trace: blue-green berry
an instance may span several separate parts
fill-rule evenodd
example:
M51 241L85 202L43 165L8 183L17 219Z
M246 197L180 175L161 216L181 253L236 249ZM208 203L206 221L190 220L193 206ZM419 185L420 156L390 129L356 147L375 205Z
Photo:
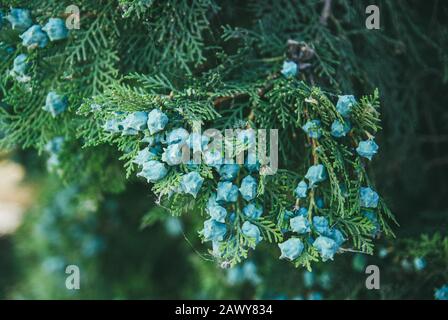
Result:
M261 279L257 273L257 269L255 264L251 261L247 261L247 262L243 264L242 268L245 279L252 283L254 285L256 285L260 283L261 281Z
M101 105L96 103L92 103L91 105L90 103L90 111L93 112L98 112L102 110L102 106Z
M198 172L194 171L182 176L181 183L181 190L185 193L191 194L195 199L203 183L204 179L205 178L202 178Z
M288 78L291 77L295 77L298 73L299 69L297 64L295 62L291 61L284 61L283 64L281 72L284 76Z
M310 187L314 186L317 183L324 181L327 177L326 171L325 167L321 164L317 164L319 165L314 165L309 168L305 176L308 180L310 184Z
M220 151L212 148L207 148L203 153L203 157L204 163L208 165L209 166L214 167L217 169L219 169L223 162L223 160L222 155Z
M238 132L237 133L237 141L242 144L246 146L254 146L256 142L256 131L253 129L245 129Z
M376 208L378 205L379 201L379 197L377 193L372 189L369 187L361 187L360 190L360 205L361 207L370 208Z
M322 135L321 122L318 120L308 120L302 128L307 135L311 138L315 139L319 139Z
M331 289L332 285L332 278L330 272L324 272L318 276L318 282L321 287L327 290Z
M52 139L48 142L47 143L44 148L46 152L50 153L55 154L59 153L62 149L64 142L64 137L60 137L60 136Z
M281 243L278 244L278 245L281 251L280 259L287 259L291 261L295 260L297 258L302 254L304 247L304 245L300 239L296 238L291 238Z
M168 235L173 236L173 237L181 235L183 231L182 230L182 225L181 220L175 217L170 217L166 219L164 225L166 231Z
M157 153L155 149L150 147L146 147L138 152L136 156L133 160L133 163L137 163L136 164L141 166L146 162L150 161L151 160L155 160L157 157Z
M215 240L216 241L212 241L212 255L217 258L222 257L223 252L222 249L222 242Z
M45 106L42 109L50 113L54 117L55 117L59 114L65 111L67 107L67 98L58 94L52 91L47 94Z
M237 164L224 164L219 168L218 172L220 176L220 179L226 181L231 181L235 179L238 175L240 168L241 167Z
M181 164L184 160L183 144L172 144L163 149L165 150L164 151L162 155L162 161L166 162L169 166L173 166Z
M135 131L141 131L147 128L148 113L146 112L139 111L137 112L133 112L127 115L125 119L121 122L125 131L131 129Z
M288 211L290 210L285 210L283 213L284 219L287 220L288 220L296 216L297 214L296 212Z
M374 155L377 154L379 148L377 144L376 144L374 140L369 139L365 141L361 141L356 149L357 153L361 156L371 160Z
M323 294L320 292L310 292L307 296L307 300L315 300L317 301L324 300Z
M316 205L319 209L323 209L325 204L323 198L321 197L316 197L315 200Z
M249 175L243 179L240 187L239 190L242 196L246 201L250 201L254 199L256 197L257 193L257 183L256 179Z
M334 120L331 126L331 135L337 138L339 138L343 137L347 135L351 129L351 127L349 121L346 121L342 122L338 120Z
M247 159L245 162L244 167L251 173L258 172L260 169L260 163L257 161L250 161L253 159Z
M441 288L436 289L435 293L434 295L435 299L440 300L448 300L448 284L446 284L441 287Z
M290 219L290 226L292 231L297 233L299 234L303 234L307 233L311 231L310 224L307 218L299 215L300 216L295 217Z
M64 39L68 37L69 30L67 28L65 24L65 21L59 18L50 18L46 25L41 29L46 32L50 40L51 41L55 41Z
M355 254L352 260L352 267L355 271L359 272L363 272L365 270L367 263L367 259L365 254L361 254L357 253L358 254Z
M219 182L218 184L216 201L221 202L227 203L230 202L236 202L238 198L238 187L230 182L224 181L226 182Z
M250 218L254 219L258 219L262 215L263 211L262 207L258 206L257 205L253 203L250 203L244 207L243 210L244 215Z
M242 268L239 266L235 266L227 270L227 276L226 280L228 284L233 286L239 284L243 283L245 279L244 280L244 276Z
M123 136L125 136L138 135L139 131L129 127L124 127L123 122L122 120L121 124L123 127L122 131L121 132Z
M308 215L308 209L305 207L301 207L296 210L296 214L300 215L301 216L307 217Z
M256 244L260 242L263 238L262 239L261 233L258 227L250 222L249 221L245 221L242 226L242 232L246 237L254 239Z
M320 236L314 241L313 246L319 253L322 259L322 261L333 260L334 255L339 249L339 247L336 242L332 239L328 237L322 236Z
M330 229L329 222L327 218L323 216L314 216L312 220L313 220L313 225L315 229L319 234L323 235L327 235L330 233Z
M295 194L297 198L306 198L307 196L308 184L303 180L299 182L295 190Z
M12 29L19 29L24 30L28 28L32 25L32 21L30 11L25 9L16 8L12 8L9 13L5 18L7 20L11 23Z
M383 259L387 257L389 254L389 250L386 248L381 248L378 252L378 256Z
M46 46L48 42L48 38L46 34L42 31L42 28L38 25L33 25L22 34L21 33L20 37L22 40L22 44L29 49L35 48L37 47L42 48Z
M140 176L144 178L149 182L153 183L158 181L162 179L166 176L168 171L163 163L160 162L155 160L150 160L152 161L145 162L143 165L142 171L137 174L137 176Z
M243 283L245 280L255 285L259 284L261 281L261 279L257 273L256 267L254 263L250 261L248 261L241 266L236 266L228 270L227 277L227 283L231 285L235 285Z
M30 77L26 75L26 72L30 64L30 63L27 62L28 55L21 53L23 54L19 54L14 60L13 63L13 67L10 73L17 80L21 82L26 82L32 79Z
M418 271L425 269L427 264L426 259L425 259L422 257L415 257L413 261L415 269Z
M345 243L345 238L340 230L333 228L332 228L326 236L334 240L338 246L341 246L344 241Z
M352 108L356 103L356 98L352 95L341 95L343 96L339 96L339 97L336 107L337 110L341 116L346 118L350 115Z
M186 143L189 138L189 133L186 129L182 128L177 128L175 129L174 129L167 134L167 143L170 144L176 144L178 143L182 144Z
M27 55L22 53L23 54L20 54L14 59L13 64L13 70L16 74L20 75L24 75L28 66L27 59L28 56Z
M192 133L191 133L188 139L188 144L190 148L191 149L195 152L196 151L200 151L205 150L210 140L209 136L198 134L200 133L194 132Z
M380 225L378 221L378 218L375 212L368 210L361 210L362 215L368 219L373 225L373 230L371 231L371 235L374 236L375 236L379 233L381 229Z
M204 222L204 227L202 232L204 237L205 242L206 241L223 241L225 236L227 232L227 228L225 224L217 221L213 219L209 219L205 221Z
M303 281L306 288L310 288L315 285L316 279L314 272L310 271L304 271L303 276Z
M103 126L103 130L104 130L111 133L118 133L122 131L123 129L123 127L120 120L116 119L110 119L106 120Z
M147 125L149 130L151 134L154 134L163 130L167 124L169 119L167 115L158 109L154 109L148 114L148 118Z
M227 215L227 210L216 202L216 196L214 193L209 199L207 203L206 209L211 218L219 222L224 223Z

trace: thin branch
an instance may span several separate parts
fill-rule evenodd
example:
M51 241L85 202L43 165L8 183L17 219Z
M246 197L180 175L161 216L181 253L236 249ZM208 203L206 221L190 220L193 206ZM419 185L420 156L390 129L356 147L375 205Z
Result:
M246 93L238 93L238 94L230 96L224 96L216 98L213 103L215 107L219 107L222 103L242 97L246 97L249 95Z
M324 25L327 25L327 21L331 13L331 6L332 0L324 0L324 7L323 7L320 19L320 23Z

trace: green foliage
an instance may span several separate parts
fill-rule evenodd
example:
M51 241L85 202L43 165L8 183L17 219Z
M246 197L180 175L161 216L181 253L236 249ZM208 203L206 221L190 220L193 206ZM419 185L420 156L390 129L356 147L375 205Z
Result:
M317 191L312 190L307 204L310 220L315 215L326 215L332 224L346 228L343 232L353 240L354 249L372 253L373 247L370 237L373 226L365 219L359 219L358 191L360 186L371 185L361 162L355 157L350 144L356 145L364 136L371 137L379 130L379 96L377 90L372 97L362 98L353 111L353 130L349 144L341 143L331 137L328 129L323 129L323 136L319 141L305 138L300 129L309 120L320 119L324 128L329 128L335 119L342 121L335 108L333 96L313 84L317 81L323 84L327 81L334 88L335 80L327 70L335 69L324 56L327 48L323 45L318 48L305 47L310 59L314 56L318 64L301 74L299 79L286 79L278 74L279 60L270 58L285 51L284 45L274 45L279 39L269 39L270 52L265 49L267 37L263 35L270 20L277 19L293 8L287 5L277 8L248 5L249 12L261 22L243 39L230 27L212 29L215 35L205 42L205 30L211 31L206 13L217 14L217 5L209 1L200 1L191 6L185 1L167 2L163 3L119 2L125 10L124 18L117 15L114 10L118 5L110 1L97 12L91 3L86 3L86 8L92 7L92 13L83 22L82 30L71 30L68 42L51 44L48 49L34 52L32 82L24 84L13 83L5 101L13 106L12 112L5 113L4 146L17 144L27 147L35 145L40 151L50 139L58 135L65 136L64 151L59 157L61 175L68 180L76 175L78 166L66 156L82 141L84 150L79 157L88 160L85 181L98 181L112 190L123 188L107 161L111 159L98 149L102 144L115 145L121 153L119 160L124 162L126 177L130 178L136 167L133 161L142 144L138 138L105 134L101 127L104 121L121 113L159 109L168 115L172 129L181 126L191 129L197 121L208 127L229 128L246 121L248 127L280 130L279 148L281 153L280 166L303 177L307 168L320 162L327 170L330 182ZM171 169L168 177L152 187L160 204L176 215L193 210L203 213L206 202L216 185L216 179L208 167L200 166L199 173L208 179L200 195L194 201L187 196L175 194L182 175L189 170L181 166ZM268 192L259 196L267 215L261 221L252 221L270 243L284 240L279 228L283 223L282 212L300 204L289 196L298 180L289 180L289 185L271 189L268 183L262 187ZM235 208L237 219L223 249L223 259L232 265L247 257L247 249L256 245L241 233L241 224L248 219L241 216L242 206L239 202ZM43 98L49 89L67 91L71 105L70 111L54 121L37 106L44 104ZM131 32L141 22L152 31L146 45L140 45L144 40L122 35L146 36L145 32ZM117 80L119 61L123 71L158 70L154 75L141 75L136 72ZM194 77L188 76L182 81L171 71L182 67L188 74L192 74L190 65L196 68ZM307 245L307 255L300 264L310 267L309 261L316 258L316 251ZM208 46L219 53L214 61L205 59ZM316 191L328 206L324 209L318 208L315 203ZM281 22L274 34L290 37L289 33L279 31L288 28ZM235 38L238 51L234 54L226 48ZM380 219L386 234L391 230L381 212ZM348 186L348 196L342 194L341 185ZM95 175L100 171L103 176L115 176L107 180ZM268 8L280 16L262 13ZM258 63L248 58L262 55ZM101 156L88 156L92 152L101 152ZM27 95L24 87L33 89ZM23 99L17 105L16 97ZM384 213L388 210L382 202Z

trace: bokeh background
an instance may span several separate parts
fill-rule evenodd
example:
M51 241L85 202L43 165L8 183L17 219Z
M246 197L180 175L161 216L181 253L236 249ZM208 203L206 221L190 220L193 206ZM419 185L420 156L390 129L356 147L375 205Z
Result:
M231 269L223 269L211 260L206 247L199 242L197 235L201 219L192 214L178 219L171 218L162 208L157 207L147 185L136 179L129 180L124 191L96 196L84 191L88 186L63 182L56 174L47 172L46 157L29 150L13 150L0 152L0 299L230 299L434 299L434 291L448 282L448 7L446 1L375 1L380 5L382 30L374 34L345 34L340 44L349 39L353 56L344 57L348 66L356 66L349 84L362 94L377 86L381 92L383 131L379 138L380 152L373 164L376 185L389 204L399 223L395 228L396 239L377 239L377 246L373 257L351 252L336 256L335 261L316 265L312 272L296 269L291 264L278 260L278 251L261 245L246 263ZM381 273L381 290L367 290L365 286L365 267L370 264L379 265ZM81 290L67 290L65 286L65 267L71 264L79 266L81 271ZM265 17L275 35L276 12ZM364 17L348 16L344 21L362 22Z

